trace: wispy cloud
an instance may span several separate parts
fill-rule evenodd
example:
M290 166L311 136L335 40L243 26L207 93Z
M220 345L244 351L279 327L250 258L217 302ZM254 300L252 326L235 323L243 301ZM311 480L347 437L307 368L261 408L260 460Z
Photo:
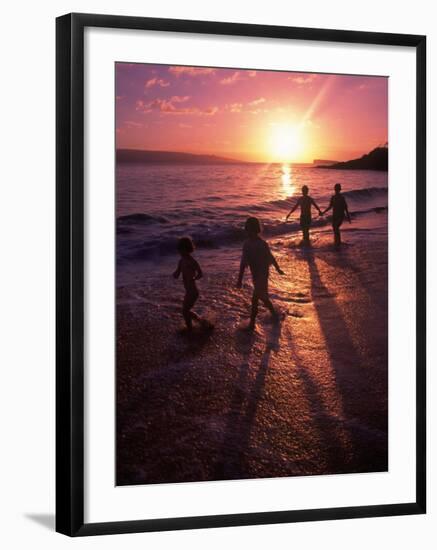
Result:
M168 87L170 84L170 82L164 80L156 77L154 77L145 82L145 87L146 89L151 88L157 86L164 88L164 87Z
M266 102L266 99L264 97L260 97L248 103L249 106L256 106Z
M239 81L245 80L248 78L252 78L256 77L257 73L257 71L253 70L247 70L243 71L236 71L231 75L220 80L220 84L225 85L230 85L234 84Z
M200 108L195 106L181 107L180 104L187 102L190 98L190 96L173 96L169 99L165 99L157 98L149 102L145 102L139 99L136 103L136 110L145 113L149 113L153 111L158 111L164 114L183 115L204 115L209 116L213 115L218 111L217 107Z
M243 104L241 103L231 103L233 104L226 105L226 109L233 113L238 113L242 111L243 109Z
M260 97L253 100L244 104L244 103L237 102L228 104L225 105L225 110L232 113L236 113L247 112L253 114L257 114L265 109L261 109L258 107L267 101L264 97Z
M220 80L220 84L225 85L231 85L237 82L238 81L244 79L241 75L240 71L235 71L231 76L224 78Z
M292 76L288 77L288 80L290 80L295 83L301 86L313 83L316 80L317 76L316 74L300 74L302 75Z
M175 66L171 66L168 70L169 72L177 77L184 75L194 76L209 75L213 74L217 71L213 68L201 67L197 67Z

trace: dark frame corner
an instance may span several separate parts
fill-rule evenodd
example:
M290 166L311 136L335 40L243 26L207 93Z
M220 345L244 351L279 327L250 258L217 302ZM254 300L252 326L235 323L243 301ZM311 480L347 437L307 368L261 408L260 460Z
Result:
M227 23L86 14L67 14L56 19L56 232L56 531L71 536L77 536L264 524L417 514L426 513L426 312L426 189L426 36ZM416 85L416 159L417 227L416 308L417 343L416 362L416 501L411 503L307 510L209 516L84 524L84 397L83 330L84 320L83 299L84 293L83 256L84 230L83 226L84 194L83 190L84 142L83 134L84 126L84 48L83 39L85 27L102 27L228 35L357 43L412 47L416 49L417 74Z

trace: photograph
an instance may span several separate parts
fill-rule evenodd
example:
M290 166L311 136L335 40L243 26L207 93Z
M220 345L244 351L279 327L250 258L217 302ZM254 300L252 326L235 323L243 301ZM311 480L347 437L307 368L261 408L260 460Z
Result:
M115 62L114 103L115 190L116 406L115 483L119 486L388 472L388 148L388 76L262 70L246 68ZM414 212L404 212L406 221Z

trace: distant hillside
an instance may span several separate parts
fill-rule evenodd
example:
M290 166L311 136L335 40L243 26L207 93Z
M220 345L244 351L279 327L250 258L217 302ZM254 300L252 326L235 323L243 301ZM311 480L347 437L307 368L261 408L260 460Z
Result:
M145 163L166 164L170 163L179 164L238 164L243 163L243 161L215 156L216 155L202 155L178 152L160 151L152 151L129 149L118 149L116 153L116 161L122 163Z
M317 167L321 169L362 170L373 170L388 171L388 147L377 147L367 154L359 158L344 162L340 162L330 165L321 165Z
M319 159L315 159L312 164L317 166L324 165L330 165L338 163L338 161L330 160Z

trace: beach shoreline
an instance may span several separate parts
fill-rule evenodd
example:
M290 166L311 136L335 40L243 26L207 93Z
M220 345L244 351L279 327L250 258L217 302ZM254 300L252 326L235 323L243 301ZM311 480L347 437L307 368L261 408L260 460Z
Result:
M134 279L129 278L117 288L117 456L116 485L127 485L388 471L387 409L388 405L387 246L387 212L380 212L365 226L348 226L344 232L347 243L339 252L333 247L330 228L313 232L313 246L307 250L299 246L300 235L282 235L268 241L285 274L283 278L272 272L270 286L271 299L281 312L281 323L272 323L266 310L260 308L256 332L245 331L250 310L251 284L248 272L242 290L235 289L240 249L236 247L229 251L209 250L196 254L205 274L200 284L200 297L195 309L215 323L213 331L197 330L191 335L180 333L183 324L180 309L183 293L181 282L170 279L177 257L168 258L155 270L152 264Z

